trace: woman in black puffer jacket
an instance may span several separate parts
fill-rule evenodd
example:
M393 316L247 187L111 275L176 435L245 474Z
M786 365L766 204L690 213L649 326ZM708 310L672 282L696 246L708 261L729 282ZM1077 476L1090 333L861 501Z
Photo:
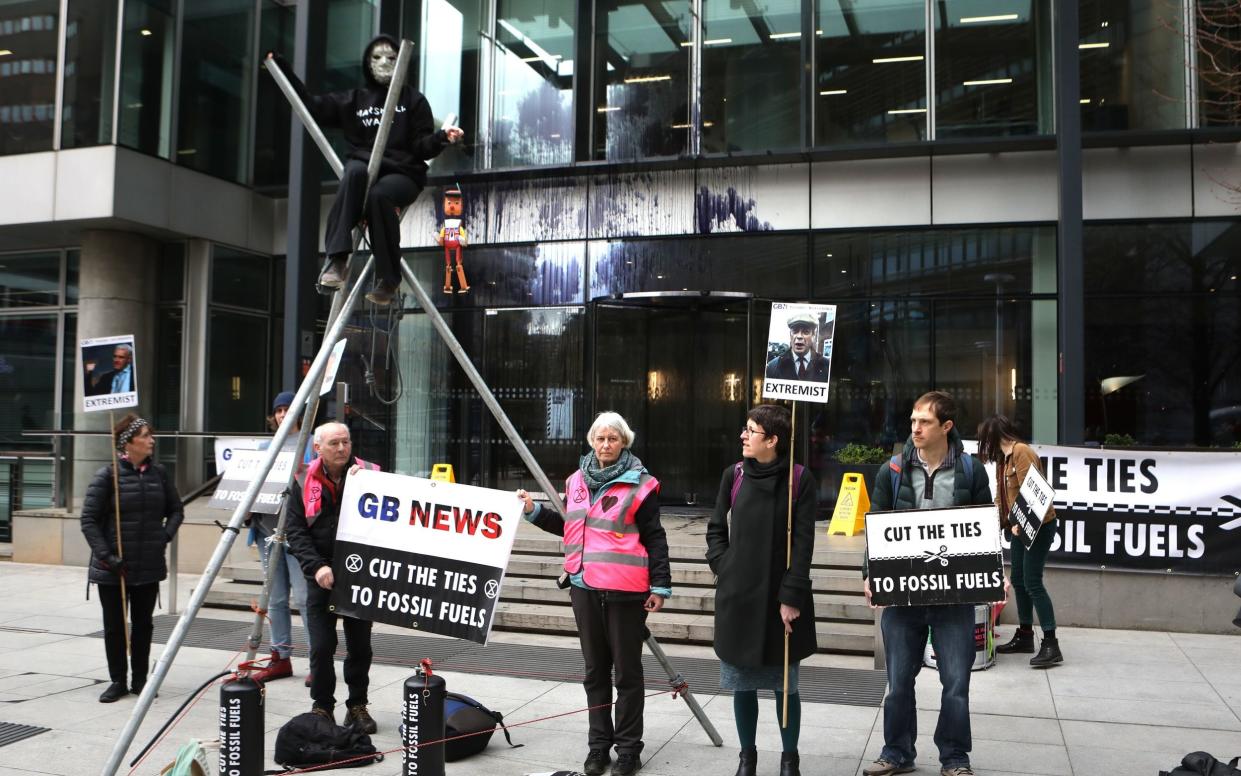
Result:
M81 514L81 529L92 553L88 581L97 584L103 616L105 646L111 683L100 697L100 702L111 703L127 694L125 621L122 599L123 586L131 618L130 649L133 694L140 693L147 679L153 625L152 617L160 582L167 577L165 550L183 520L181 499L163 467L153 461L154 438L147 421L130 412L113 428L113 438L120 456L118 468L121 544L116 543L117 526L112 466L100 468L88 487Z

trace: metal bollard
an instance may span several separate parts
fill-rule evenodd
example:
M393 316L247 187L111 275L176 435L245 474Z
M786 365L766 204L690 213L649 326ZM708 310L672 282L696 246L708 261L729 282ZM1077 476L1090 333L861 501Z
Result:
M402 740L405 750L402 772L403 776L445 776L445 746L441 743L426 748L420 744L424 741L439 741L445 737L445 724L444 707L446 692L446 682L441 676L418 673L405 680L405 696L403 706L403 733Z
M224 684L220 689L219 723L220 750L219 769L220 776L262 776L264 769L265 746L264 739L264 690L261 684L247 676L232 679Z

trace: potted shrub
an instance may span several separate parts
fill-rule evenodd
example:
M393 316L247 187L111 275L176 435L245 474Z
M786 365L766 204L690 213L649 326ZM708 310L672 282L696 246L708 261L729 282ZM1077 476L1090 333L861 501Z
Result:
M846 473L858 473L862 474L868 494L873 487L875 480L876 473L882 465L887 463L891 456L889 452L880 447L861 443L850 443L836 452L833 457L840 465L839 475L836 479L837 493Z
M1136 441L1134 437L1128 434L1120 433L1110 433L1105 436L1103 444L1106 447L1131 447L1136 445Z

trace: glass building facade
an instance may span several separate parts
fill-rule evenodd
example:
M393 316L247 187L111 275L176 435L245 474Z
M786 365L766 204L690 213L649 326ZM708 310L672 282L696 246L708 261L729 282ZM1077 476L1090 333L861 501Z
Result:
M670 502L709 504L762 371L758 348L773 301L810 300L838 305L830 404L807 412L802 445L811 467L829 490L839 473L831 454L852 441L888 447L904 438L911 400L934 387L961 398L966 432L987 414L1004 411L1036 441L1056 441L1061 402L1057 386L1059 271L1054 215L1002 220L962 216L949 223L899 226L900 219L823 229L814 217L792 228L761 223L735 185L694 192L686 229L655 218L626 223L602 207L560 228L557 190L619 190L622 175L698 182L705 169L751 170L775 157L807 165L847 158L951 160L954 154L1052 149L1056 132L1052 0L877 0L865 3L696 0L570 2L566 0L350 0L326 4L322 90L356 85L361 50L378 30L398 31L415 43L411 75L441 121L454 114L469 138L432 162L432 185L452 181L493 192L479 208L489 220L466 254L473 292L436 301L540 462L554 479L574 469L592 413L615 408L638 429L637 453L657 464ZM260 66L265 51L296 54L296 4L285 1L21 0L0 5L0 157L114 145L281 200L289 178L290 110ZM1086 440L1128 433L1143 445L1232 446L1241 441L1241 364L1234 335L1241 315L1239 218L1110 214L1085 224ZM1233 84L1241 66L1224 5L1207 0L1082 0L1078 40L1081 124L1090 147L1182 147L1213 138L1235 142L1241 111ZM282 372L286 257L213 241L197 264L183 239L163 230L155 306L157 425L171 427L188 412L183 367L195 347L205 363L200 412L207 431L259 431L272 394L290 382ZM352 321L342 375L354 386L350 423L365 455L395 470L418 474L447 459L464 480L502 488L526 482L523 467L419 309L386 315L367 310ZM21 431L69 427L78 287L77 244L0 253L1 394L0 454L46 454L51 448ZM504 213L501 188L523 180L547 202L526 221ZM435 288L443 256L433 248L417 248L407 255L425 285ZM663 184L627 189L654 206ZM889 197L893 211L906 206L898 185Z

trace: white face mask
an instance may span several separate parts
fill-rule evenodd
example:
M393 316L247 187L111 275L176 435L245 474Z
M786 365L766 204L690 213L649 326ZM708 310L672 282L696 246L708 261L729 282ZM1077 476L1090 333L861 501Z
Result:
M389 43L381 42L371 50L369 61L370 72L377 83L386 85L390 82L394 73L397 57L397 53Z

